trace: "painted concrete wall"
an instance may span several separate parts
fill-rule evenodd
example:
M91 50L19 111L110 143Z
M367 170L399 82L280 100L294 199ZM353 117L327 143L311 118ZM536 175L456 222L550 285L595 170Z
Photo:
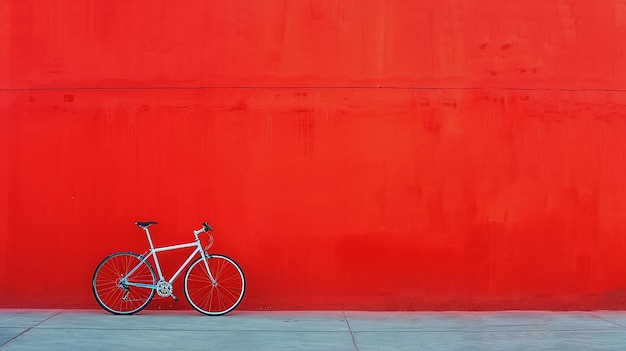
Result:
M148 245L133 220L159 220L153 232L157 246L187 241L205 219L216 228L215 251L234 257L244 269L250 286L240 309L574 309L626 307L626 46L626 2L619 0L445 0L177 1L0 1L0 307L97 307L90 290L91 274L100 260L115 250L143 252ZM153 308L189 308L185 301L154 300ZM186 253L162 256L168 274ZM180 282L174 288L182 297Z

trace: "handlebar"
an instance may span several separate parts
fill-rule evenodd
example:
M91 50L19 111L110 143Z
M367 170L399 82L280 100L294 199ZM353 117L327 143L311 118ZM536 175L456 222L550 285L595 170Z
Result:
M206 222L203 222L202 225L204 227L198 230L195 230L193 231L194 235L198 235L204 232L208 232L213 230L211 226Z

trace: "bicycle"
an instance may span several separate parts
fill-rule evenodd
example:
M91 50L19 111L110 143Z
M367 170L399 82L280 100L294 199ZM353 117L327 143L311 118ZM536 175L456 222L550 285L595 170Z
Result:
M213 229L204 221L202 229L192 231L195 238L194 242L155 248L148 227L158 222L135 222L135 224L145 231L151 249L142 255L131 252L119 252L109 255L97 267L92 278L92 289L98 304L105 310L114 314L127 315L137 313L147 306L157 292L160 297L172 297L175 302L179 300L173 293L172 283L179 277L185 267L189 266L184 277L183 289L187 300L192 307L201 313L208 315L223 315L235 309L243 299L246 285L243 272L238 264L227 256L208 253L208 249L213 245ZM164 277L156 253L192 247L196 248L168 281ZM209 243L203 249L199 237L203 232L209 235ZM152 256L158 272L158 281L153 268L148 260ZM195 256L199 256L195 261L191 262Z

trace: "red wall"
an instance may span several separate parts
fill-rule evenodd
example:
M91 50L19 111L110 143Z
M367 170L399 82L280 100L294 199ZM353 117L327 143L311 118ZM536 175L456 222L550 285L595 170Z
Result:
M217 229L215 251L234 257L242 266L250 283L241 309L621 309L626 307L626 81L626 2L619 0L523 0L489 1L434 0L188 1L43 1L3 0L0 15L0 307L97 307L89 289L93 270L103 257L117 250L145 251L145 239L134 220L159 220L153 232L157 246L186 241L205 219ZM153 308L188 308L187 302L154 301ZM165 256L162 263L174 265L185 253Z

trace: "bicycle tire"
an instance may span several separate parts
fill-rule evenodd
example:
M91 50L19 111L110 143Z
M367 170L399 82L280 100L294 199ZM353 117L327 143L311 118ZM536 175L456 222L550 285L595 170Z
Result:
M203 259L199 258L194 261L186 272L184 282L184 292L187 299L191 306L201 313L212 316L223 315L235 309L241 302L245 293L246 284L243 272L239 265L233 260L227 256L215 254L210 254L207 259L207 264L217 284L213 284L207 273Z
M155 290L147 288L131 286L123 287L118 280L123 277L143 259L143 256L130 252L117 252L106 257L97 267L94 273L92 281L92 289L96 300L103 309L114 314L125 315L133 314L139 312L147 306L155 294ZM156 284L156 275L150 263L146 261L136 270L130 278L134 282L153 285Z

